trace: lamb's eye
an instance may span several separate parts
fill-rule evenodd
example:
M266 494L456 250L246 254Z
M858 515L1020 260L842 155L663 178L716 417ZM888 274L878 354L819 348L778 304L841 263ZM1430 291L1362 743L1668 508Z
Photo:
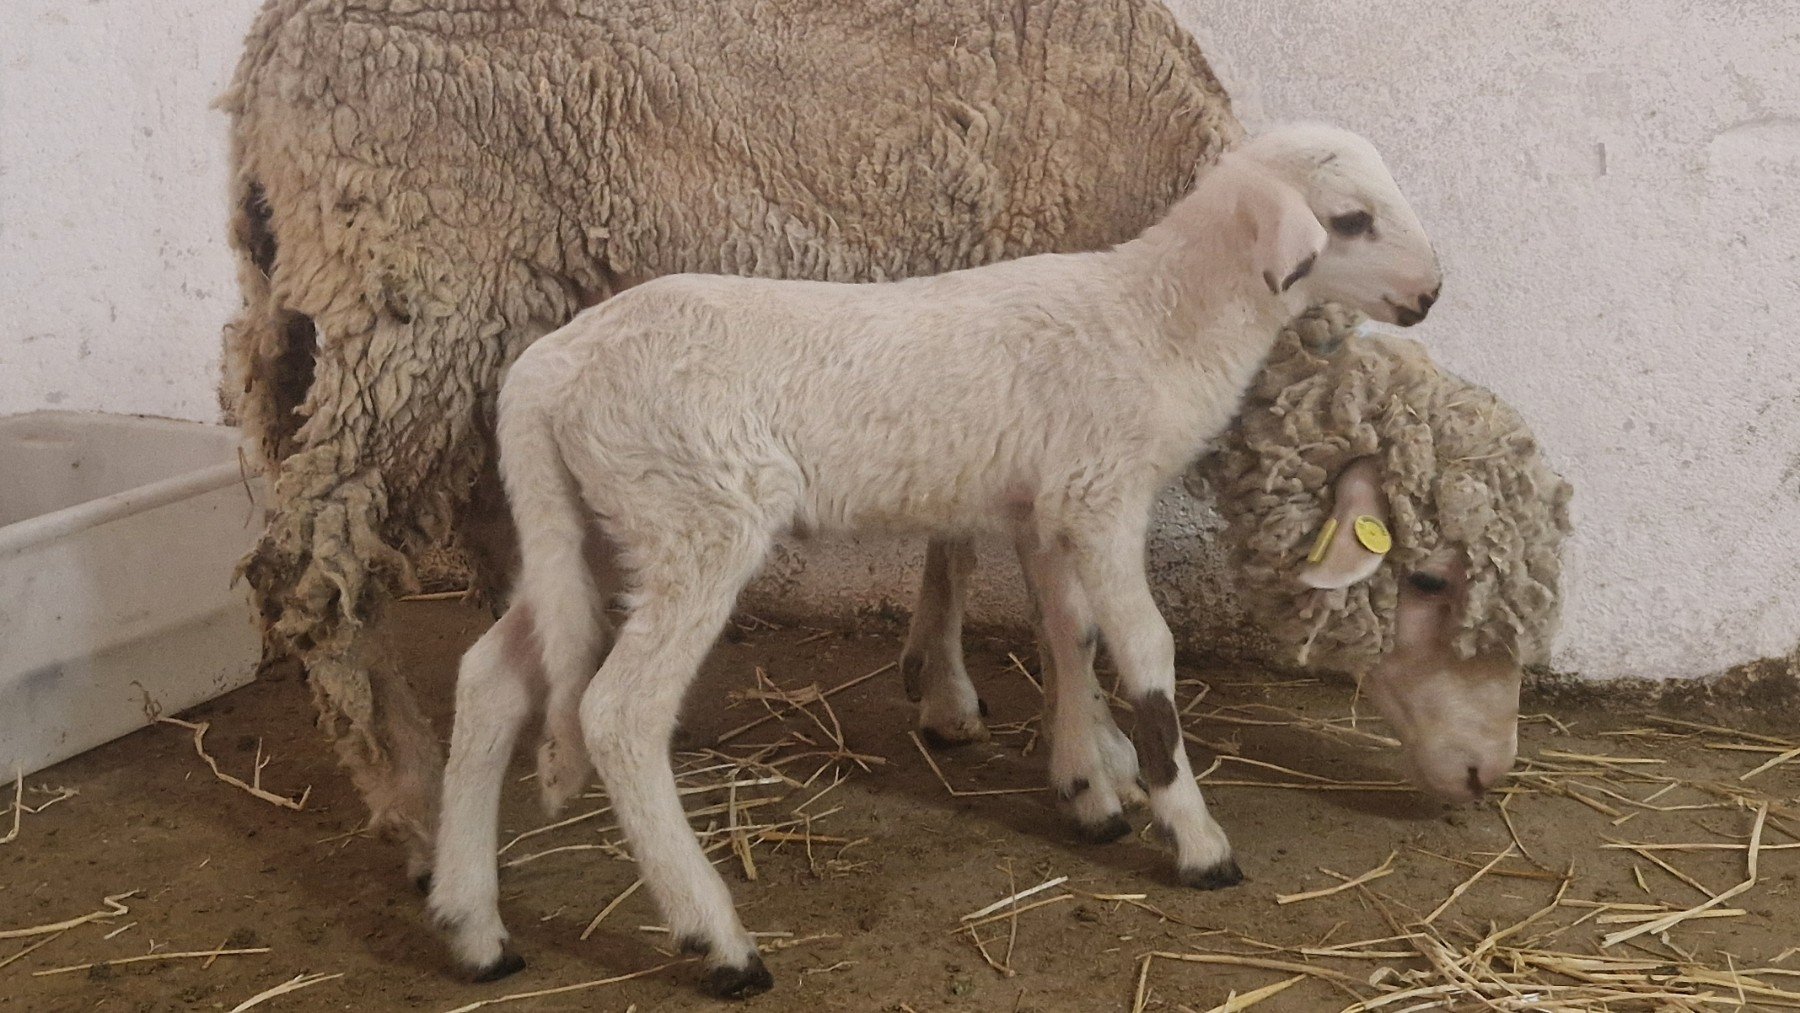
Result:
M1371 233L1373 229L1372 215L1366 211L1355 211L1333 216L1329 221L1330 228L1339 235L1348 238L1353 238Z

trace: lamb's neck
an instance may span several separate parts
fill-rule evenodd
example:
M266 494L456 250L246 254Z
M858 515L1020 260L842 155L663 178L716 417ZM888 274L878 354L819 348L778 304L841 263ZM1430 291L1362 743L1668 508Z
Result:
M1132 258L1132 273L1143 281L1142 301L1156 317L1150 353L1175 374L1197 370L1217 379L1221 368L1234 383L1247 384L1271 350L1282 326L1298 312L1290 297L1272 293L1251 262L1251 254L1229 209L1194 204L1194 197L1173 210L1170 217L1118 251Z

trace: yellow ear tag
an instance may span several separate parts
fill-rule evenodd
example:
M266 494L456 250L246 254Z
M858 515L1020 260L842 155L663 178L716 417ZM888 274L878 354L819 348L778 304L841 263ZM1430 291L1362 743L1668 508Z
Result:
M1313 547L1306 560L1308 564L1316 565L1324 558L1332 538L1338 528L1338 522L1335 517L1329 517L1325 522L1321 529Z
M1364 548L1378 555L1385 555L1392 547L1392 537L1382 521L1375 517L1363 514L1355 519L1354 528L1357 539Z

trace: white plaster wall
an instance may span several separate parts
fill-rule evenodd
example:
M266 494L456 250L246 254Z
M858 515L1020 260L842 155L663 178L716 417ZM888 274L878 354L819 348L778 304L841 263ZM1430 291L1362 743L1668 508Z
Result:
M225 117L206 108L224 87L257 4L243 0L0 0L0 414L43 408L113 411L216 422L219 414L215 392L220 328L237 304L234 269L225 241Z
M1523 411L1578 492L1559 667L1594 676L1698 677L1800 644L1800 285L1800 9L1789 0L1628 0L1604 5L1538 0L1462 5L1420 0L1169 0L1213 60L1249 126L1305 115L1344 123L1375 139L1438 241L1449 274L1443 301L1419 330L1446 365L1500 392ZM224 85L256 0L5 0L0 7L0 414L50 406L213 419L218 331L237 301L224 236L223 117L205 107ZM919 546L877 541L812 547L777 562L759 600L793 609L847 609L910 600ZM1202 642L1238 624L1207 545L1208 511L1181 495L1168 497L1152 558L1166 606L1189 642ZM1015 569L1001 546L988 549L975 602L978 617L1007 620L1020 615Z

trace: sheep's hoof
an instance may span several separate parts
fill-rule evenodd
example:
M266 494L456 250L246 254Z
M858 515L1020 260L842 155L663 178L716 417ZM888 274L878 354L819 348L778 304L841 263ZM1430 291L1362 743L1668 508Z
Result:
M1095 845L1108 844L1131 834L1132 826L1122 813L1115 813L1106 819L1094 824L1078 823L1080 835L1084 842Z
M491 964L474 972L470 979L475 983L488 983L505 978L525 968L526 962L515 952L505 947L498 958Z
M1180 869L1178 873L1181 885L1204 890L1215 890L1230 887L1241 883L1245 878L1235 859L1229 857L1214 865L1203 869L1189 868Z
M709 994L722 999L742 999L769 991L775 981L758 954L752 954L744 967L721 966L712 970L707 976L705 986Z

